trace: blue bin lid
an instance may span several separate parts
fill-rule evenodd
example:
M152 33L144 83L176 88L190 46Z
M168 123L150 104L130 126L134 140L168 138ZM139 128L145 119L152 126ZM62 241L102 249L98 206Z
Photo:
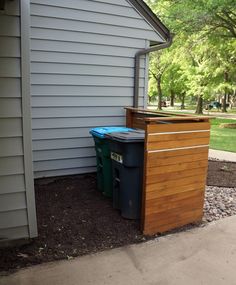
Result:
M92 134L94 136L101 138L105 138L105 134L117 132L127 132L132 130L134 129L123 127L98 127L96 128L92 128L94 129L90 130L90 134Z

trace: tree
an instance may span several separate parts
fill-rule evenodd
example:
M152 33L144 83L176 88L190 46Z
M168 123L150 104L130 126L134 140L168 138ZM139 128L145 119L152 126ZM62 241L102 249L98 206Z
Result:
M152 74L158 74L157 68L161 74L161 80L159 84L161 91L167 94L171 94L172 102L175 95L182 99L182 107L184 107L184 101L186 96L197 97L197 103L196 113L202 113L204 100L209 100L219 94L224 97L223 111L226 111L226 102L230 97L236 94L235 80L236 52L236 8L235 1L231 0L200 0L196 1L184 0L147 0L147 2L172 31L176 34L172 48L169 51L161 54L159 60L159 66L152 65ZM162 73L165 62L169 63ZM151 65L153 59L151 57Z
M162 108L162 99L163 95L162 90L162 78L164 73L167 68L168 64L168 56L166 56L167 52L162 50L151 54L150 62L150 73L151 77L155 80L157 93L158 101L158 110L161 110Z
M236 38L236 9L235 0L199 0L195 1L187 0L164 0L160 1L154 0L147 0L147 3L157 12L160 17L168 26L173 32L177 33L181 31L191 34L201 32L208 36L211 35L223 37L228 38Z
M229 100L230 94L233 94L236 87L235 82L236 64L236 60L235 41L231 40L226 42L218 39L218 42L212 44L212 50L214 50L215 55L215 59L213 63L214 67L212 72L214 76L213 87L214 85L214 92L218 94L223 94L224 99L223 100L222 111L226 113L226 104Z

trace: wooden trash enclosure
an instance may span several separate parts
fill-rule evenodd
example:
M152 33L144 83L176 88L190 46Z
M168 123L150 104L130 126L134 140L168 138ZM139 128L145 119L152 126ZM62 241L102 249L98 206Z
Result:
M147 110L130 108L126 108L126 123L127 127L145 129L144 164L143 189L142 204L141 226L143 233L149 235L163 232L194 222L201 221L203 214L203 210L206 178L208 163L208 154L210 134L210 126L209 117L173 114L162 112L154 112Z

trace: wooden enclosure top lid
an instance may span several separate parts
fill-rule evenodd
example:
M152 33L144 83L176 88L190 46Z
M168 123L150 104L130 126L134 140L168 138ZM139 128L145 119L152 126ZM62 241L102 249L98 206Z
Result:
M189 114L181 114L170 112L154 111L146 109L135 108L129 107L125 107L125 109L130 111L131 113L136 114L139 118L147 123L155 122L157 123L163 121L173 122L182 121L208 121L209 119L213 119L216 117L210 116L201 116Z

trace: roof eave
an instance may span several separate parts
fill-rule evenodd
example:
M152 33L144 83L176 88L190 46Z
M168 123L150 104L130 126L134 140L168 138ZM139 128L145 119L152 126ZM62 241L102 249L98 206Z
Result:
M168 41L171 37L170 31L153 12L147 4L142 0L128 0L136 9L149 23L154 29L154 30L160 34L165 41Z

